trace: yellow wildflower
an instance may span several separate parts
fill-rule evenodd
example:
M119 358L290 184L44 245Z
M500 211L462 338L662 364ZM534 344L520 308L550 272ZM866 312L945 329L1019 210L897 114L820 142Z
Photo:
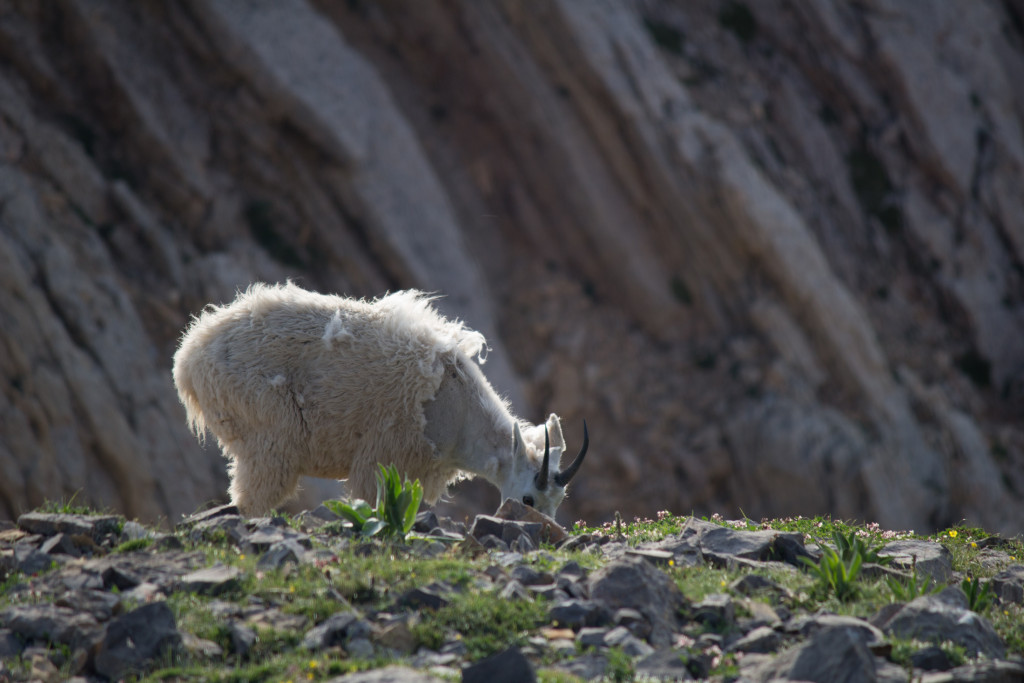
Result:
M953 529L948 532L950 537L952 538L956 538L958 534L958 532L954 529Z

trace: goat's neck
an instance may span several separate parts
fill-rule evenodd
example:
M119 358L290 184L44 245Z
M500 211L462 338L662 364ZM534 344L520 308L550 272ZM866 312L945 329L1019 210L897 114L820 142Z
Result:
M475 424L471 421L465 425L462 442L457 450L460 459L459 468L483 477L500 488L513 470L512 463L512 427L511 422L507 429L496 430L493 425Z

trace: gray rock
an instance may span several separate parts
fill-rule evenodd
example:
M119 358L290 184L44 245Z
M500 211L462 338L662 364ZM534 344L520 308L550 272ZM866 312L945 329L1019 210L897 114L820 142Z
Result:
M775 658L767 661L757 660L754 666L748 668L741 663L741 674L756 681L766 681L777 679L808 681L819 683L873 683L877 680L875 659L868 647L863 631L853 628L838 626L823 629L814 634L808 641L781 653Z
M321 520L324 522L331 522L340 521L341 517L324 505L322 504L303 513L304 516Z
M297 540L289 538L273 543L260 557L257 564L262 570L278 570L289 564L299 564L306 556L308 552Z
M984 655L992 659L1001 659L1005 657L1005 646L987 619L969 610L966 595L957 587L947 589L936 595L930 595L917 598L892 615L880 625L884 633L906 638L914 638L925 641L940 641L949 640L964 647L970 656Z
M666 567L670 566L669 562L675 563L675 555L669 551L657 549L646 549L638 548L636 549L626 549L626 555L631 556L638 557L647 561L655 566Z
M608 665L607 656L595 651L573 657L555 664L553 668L567 673L578 678L589 681L602 678L606 673Z
M766 626L762 626L754 629L742 637L731 644L728 649L732 651L759 653L768 653L777 651L781 643L781 637L778 632L771 628Z
M19 572L29 575L35 575L49 570L59 565L62 561L62 557L48 554L30 543L20 542L15 545L13 554L14 566Z
M631 632L629 629L623 626L617 626L609 630L604 634L603 645L607 647L618 647L626 654L634 658L646 656L654 652L654 648Z
M686 603L674 582L666 574L640 558L625 558L611 563L592 574L587 583L592 600L604 602L609 609L614 610L625 607L637 610L649 620L652 626L650 642L657 647L670 644L677 622L677 615Z
M730 589L743 595L752 596L765 593L775 596L776 602L779 598L792 596L790 591L771 579L757 574L747 573L735 580L729 585Z
M116 534L124 521L123 517L112 515L94 516L75 514L68 514L33 512L22 514L18 519L18 526L26 531L46 536L51 536L61 532L70 535L86 535L97 538L106 534Z
M462 683L531 683L536 681L536 676L530 663L516 646L508 649L462 669Z
M922 683L1019 683L1024 680L1024 665L1019 661L979 661L958 667L939 673L926 674L918 679Z
M119 591L128 591L139 585L142 581L141 577L135 572L121 565L111 565L102 570L101 576L104 588L109 589L116 589Z
M637 637L645 640L649 639L652 628L650 623L643 614L636 610L631 608L620 608L615 613L613 617L613 623L618 626L622 626L626 628Z
M509 552L510 550L509 546L501 538L491 534L486 534L479 541L480 543L485 549L497 551L501 553L513 554L521 557L521 553L518 551Z
M526 554L536 550L537 546L531 538L530 536L525 533L518 533L508 545L510 550L516 552Z
M583 627L578 632L575 639L578 645L585 648L596 648L604 645L605 636L609 632L609 628L595 627Z
M233 652L242 659L246 659L257 640L257 635L254 630L238 623L232 622L228 626L228 630L231 640L231 647Z
M854 617L823 613L802 616L790 620L785 626L786 632L798 634L805 637L826 629L843 628L859 632L866 643L872 647L885 641L885 637L881 629L870 622Z
M122 610L122 601L120 597L107 591L83 589L75 591L67 591L54 601L54 605L87 613L100 622L106 622Z
M239 547L247 552L258 553L264 552L276 545L290 540L306 549L312 548L309 536L296 531L288 527L283 527L271 524L258 526L254 531L241 538L238 542Z
M228 504L213 507L204 511L186 517L179 522L177 526L184 528L190 528L198 524L207 522L216 518L225 516L232 517L237 517L241 514L236 506L232 504Z
M589 595L585 584L575 577L564 575L558 575L555 581L555 585L563 592L570 597L580 599L587 599Z
M357 634L365 635L363 626L359 625L361 621L359 614L353 611L343 611L329 617L323 622L308 631L302 641L302 647L312 651L316 651L339 645L344 645L347 640Z
M774 560L783 561L796 566L802 566L797 557L811 557L804 547L802 535L797 533L770 531L742 531L719 526L705 530L700 534L700 547L705 559L719 566L727 566L736 559L760 561Z
M891 566L904 570L909 571L913 568L916 559L916 569L918 573L931 577L939 584L944 584L949 582L952 576L952 558L950 552L939 542L914 539L892 541L879 551L879 556L892 558Z
M132 673L142 673L148 670L154 659L182 650L182 635L177 629L173 613L165 602L154 602L138 608L115 619L109 624L94 663L96 672L114 681Z
M417 514L413 527L413 531L425 534L429 533L436 529L440 529L440 523L436 514L433 510L426 510Z
M952 668L952 663L945 651L937 646L927 646L914 653L911 657L911 663L914 668L930 671L946 671Z
M191 657L210 659L219 659L223 657L223 648L215 642L206 639L200 638L188 632L181 632L182 647L187 654Z
M557 572L557 576L565 576L576 579L585 579L587 575L586 571L576 560L570 560L563 565Z
M154 537L155 533L143 525L133 520L130 520L125 522L121 531L121 540L125 541L145 539Z
M224 514L212 516L189 525L189 537L193 542L216 541L225 535L230 542L239 545L246 536L245 520L239 515Z
M602 601L574 599L568 599L561 601L549 608L548 613L549 620L556 625L577 629L587 626L600 626L608 623L612 614ZM639 612L634 610L638 616L642 617Z
M29 643L45 646L51 644L67 645L71 650L92 650L103 637L103 628L94 618L87 614L79 613L69 608L50 605L28 605L10 607L0 613L0 626L18 635Z
M696 621L716 631L724 629L733 624L735 617L735 606L732 598L727 594L719 593L709 595L699 602L694 604L691 609L691 617Z
M410 627L410 618L401 618L392 622L381 625L373 634L373 641L378 645L400 654L410 654L416 650L417 641Z
M1003 603L1009 603L1024 604L1024 565L1016 564L996 574L991 580L992 589L996 597Z
M359 659L371 659L375 654L375 650L373 644L370 639L364 636L352 637L346 642L344 647L346 652L349 657Z
M449 604L448 596L451 592L451 588L447 583L435 582L427 585L409 590L398 599L398 606L415 609L426 608L437 610Z
M545 584L530 586L526 587L527 592L536 598L542 598L552 602L567 598L567 594L559 588L557 584Z
M550 584L554 581L554 577L545 572L541 572L528 565L520 565L513 568L509 573L510 577L525 586L531 586L545 584Z
M514 580L509 580L502 588L499 593L499 598L503 600L531 600L533 597L522 584Z
M636 662L635 669L637 675L646 677L653 680L662 681L681 681L694 680L688 668L688 659L686 655L678 650L666 648L651 653Z
M62 533L57 533L44 541L38 548L40 552L48 554L62 554L74 556L78 556L81 554L78 547L74 543L69 535Z
M482 542L485 536L494 536L500 539L502 537L505 521L496 517L488 515L477 515L469 531L469 535Z
M401 666L390 666L382 668L350 674L343 676L329 679L327 683L445 683L445 679L439 678L425 672Z
M21 639L14 634L10 629L4 628L0 628L0 660L11 659L18 656L22 653L24 646Z
M182 577L180 585L182 590L207 595L219 595L237 589L240 583L241 570L237 567L218 564L217 565L192 572Z

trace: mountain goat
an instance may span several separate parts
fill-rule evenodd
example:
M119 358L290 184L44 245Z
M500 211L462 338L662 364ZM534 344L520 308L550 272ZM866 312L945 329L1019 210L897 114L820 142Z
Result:
M437 313L429 296L414 290L401 291L370 301L313 293L290 283L279 285L254 284L227 306L210 306L190 324L174 357L173 378L190 425L201 440L207 430L214 434L229 463L231 501L246 515L263 514L294 493L300 475L348 480L349 494L371 500L375 495L377 464L393 464L410 479L419 478L428 504L437 502L451 481L478 474L499 488L503 498L514 497L551 516L565 495L565 486L582 464L588 445L585 422L583 448L565 471L558 466L566 447L558 416L551 414L544 426L533 426L515 419L478 368L486 344L483 335Z

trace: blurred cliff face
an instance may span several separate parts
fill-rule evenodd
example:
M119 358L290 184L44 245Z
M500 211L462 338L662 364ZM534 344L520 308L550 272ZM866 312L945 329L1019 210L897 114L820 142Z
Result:
M1020 532L1024 481L1024 85L1024 10L1015 2L935 1L924 11L900 2L502 2L115 2L0 3L0 515L11 516L49 499L71 498L150 520L175 517L226 494L225 464L213 442L203 449L188 432L170 380L170 360L188 316L255 280L295 279L306 287L364 297L410 286L445 293L444 308L486 334L493 349L484 370L525 419L562 414L572 450L580 419L591 424L592 452L560 514L563 522L673 512L762 515L825 514L920 530L965 519L999 531ZM448 512L476 512L498 504L494 490L478 483L457 489ZM301 506L332 490L309 480Z

